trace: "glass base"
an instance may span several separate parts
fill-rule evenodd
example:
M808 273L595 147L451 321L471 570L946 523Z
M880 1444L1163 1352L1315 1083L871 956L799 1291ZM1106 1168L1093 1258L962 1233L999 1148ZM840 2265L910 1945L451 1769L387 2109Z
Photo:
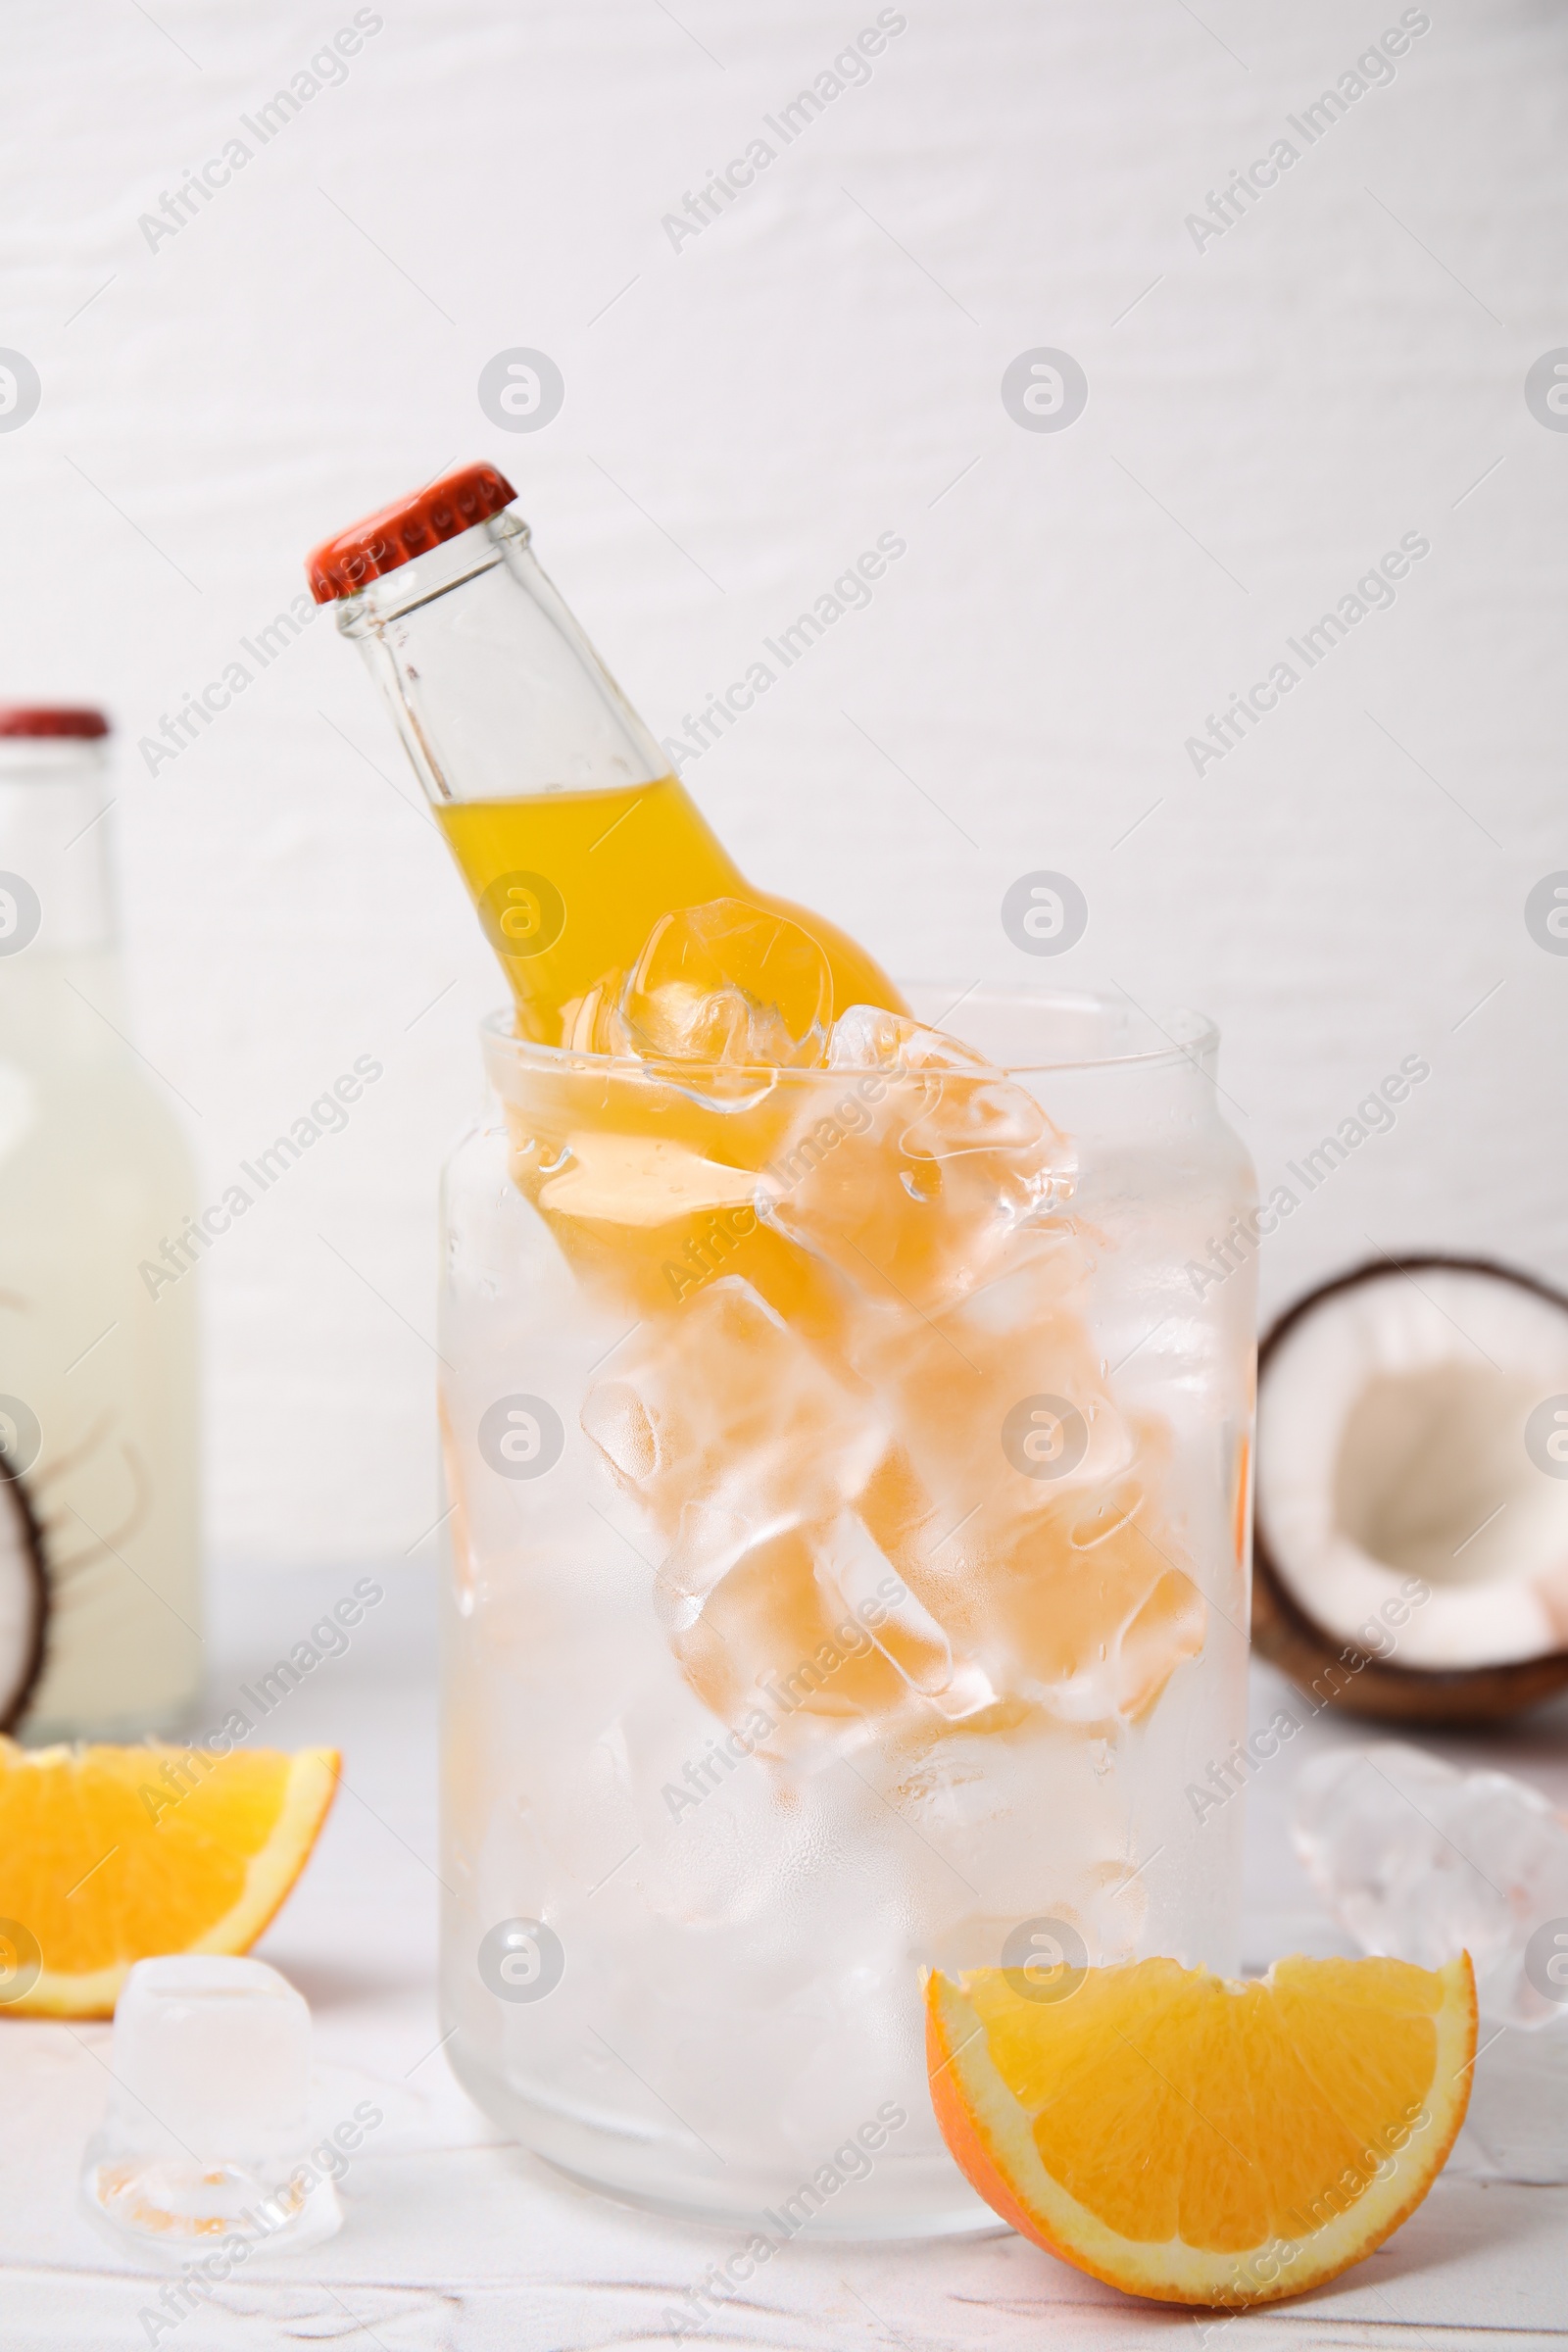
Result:
M795 2230L784 2221L789 2238L840 2243L887 2243L1007 2234L1010 2228L959 2179L950 2208L902 2214L890 2213L865 2223L848 2211L840 2218L827 2207ZM637 2211L712 2228L733 2230L746 2219L761 2228L785 2218L772 2209L742 2215L715 2205L705 2206L616 2186L545 2157L548 2168L572 2183ZM775 2247L784 2240L776 2227L771 2232Z
M478 2059L460 2034L448 2044L447 2055L457 2079L479 2107L520 2145L575 2184L636 2210L731 2232L745 2243L761 2236L773 2252L797 2238L840 2243L908 2241L999 2233L1006 2227L970 2186L941 2142L928 2112L924 2120L925 2145L907 2155L868 2157L850 2147L812 2166L793 2156L746 2164L725 2164L719 2173L701 2165L701 2153L672 2138L635 2137L599 2116L529 2100Z

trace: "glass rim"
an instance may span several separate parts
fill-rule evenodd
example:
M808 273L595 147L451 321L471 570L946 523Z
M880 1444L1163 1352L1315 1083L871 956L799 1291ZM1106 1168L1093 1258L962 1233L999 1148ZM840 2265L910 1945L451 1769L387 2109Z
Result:
M1133 1018L1157 1044L1143 1043L1124 1051L1006 1058L990 1062L972 1075L1013 1077L1121 1069L1149 1071L1185 1064L1200 1068L1221 1042L1217 1025L1208 1015L1185 1006L1152 1014L1129 997L1089 990L1043 989L1016 982L975 983L953 994L944 1014L914 1015L926 1027L940 1029L963 1004L991 1004L1025 1013L1054 1011L1064 1016ZM713 1078L730 1087L744 1080L809 1082L837 1088L864 1073L854 1065L794 1067L765 1064L701 1062L598 1053L520 1038L514 1029L514 1007L503 1004L482 1017L478 1027L483 1055L506 1055L514 1066L551 1073L644 1079L706 1093L705 1079ZM941 982L909 979L899 984L911 999L939 1001L952 992Z

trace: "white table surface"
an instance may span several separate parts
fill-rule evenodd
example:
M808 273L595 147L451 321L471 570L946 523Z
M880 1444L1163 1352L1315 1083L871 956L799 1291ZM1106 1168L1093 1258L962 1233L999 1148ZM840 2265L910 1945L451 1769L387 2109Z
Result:
M253 2263L157 2342L187 2352L236 2352L316 2343L414 2352L519 2352L668 2342L668 2305L730 2246L730 2237L627 2210L578 2189L503 2140L455 2084L436 2043L435 1714L431 1570L385 1573L387 1596L346 1655L319 1668L268 1725L277 1743L336 1742L345 1752L344 1785L309 1872L258 1948L310 1997L323 2100L335 2114L369 2096L386 2115L344 2181L345 2226L335 2240L287 2262ZM1373 2343L1498 2352L1568 2343L1568 2186L1529 2186L1502 2179L1466 2139L1425 2205L1377 2255L1320 2292L1271 2310L1228 2319L1132 2303L1011 2235L912 2247L787 2245L699 2339L705 2344L995 2352L1183 2342L1354 2347ZM0 2352L110 2352L151 2340L140 2315L164 2282L120 2261L74 2206L79 2151L102 2112L111 2028L0 2019ZM1291 1855L1284 1826L1290 1776L1311 1742L1348 1734L1315 1728L1250 1795L1248 1964L1296 1948L1342 1949ZM216 1617L210 1644L215 1696L268 1663L355 1580L354 1576L252 1578ZM1445 1744L1528 1774L1568 1806L1568 1709L1559 1706L1497 1738ZM1271 1714L1273 1678L1256 1668L1256 1705Z

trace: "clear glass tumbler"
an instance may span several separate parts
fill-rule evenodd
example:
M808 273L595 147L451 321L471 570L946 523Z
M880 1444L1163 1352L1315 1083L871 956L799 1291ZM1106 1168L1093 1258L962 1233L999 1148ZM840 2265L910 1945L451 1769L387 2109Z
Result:
M973 991L948 1016L968 1050L886 1014L846 1015L825 1070L659 1067L521 1042L500 1014L483 1031L490 1103L447 1168L441 1348L450 1562L444 1608L444 2017L454 2068L480 2104L523 2144L573 2176L631 2201L790 2235L924 2236L995 2225L943 2148L925 2087L921 1967L1022 1966L1047 1995L1072 1966L1161 1954L1235 1970L1241 1806L1195 1808L1186 1792L1244 1733L1254 1323L1250 1257L1224 1246L1254 1200L1250 1160L1218 1109L1213 1027L1084 997ZM948 999L918 991L916 1012L940 1020Z

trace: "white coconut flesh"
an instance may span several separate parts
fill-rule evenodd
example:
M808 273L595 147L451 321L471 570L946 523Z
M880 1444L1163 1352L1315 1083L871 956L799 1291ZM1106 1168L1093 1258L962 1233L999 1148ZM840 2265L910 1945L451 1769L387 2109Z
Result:
M1501 1277L1467 1269L1422 1266L1409 1277L1391 1271L1325 1296L1307 1308L1267 1356L1258 1396L1256 1504L1259 1535L1282 1584L1316 1625L1407 1668L1458 1670L1519 1662L1568 1647L1568 1479L1540 1468L1526 1447L1526 1421L1546 1399L1568 1396L1568 1309ZM1412 1578L1430 1589L1430 1598L1409 1605Z
M16 1482L0 1477L0 1726L9 1723L24 1694L33 1666L39 1613L43 1603L43 1584L33 1545L33 1538Z

